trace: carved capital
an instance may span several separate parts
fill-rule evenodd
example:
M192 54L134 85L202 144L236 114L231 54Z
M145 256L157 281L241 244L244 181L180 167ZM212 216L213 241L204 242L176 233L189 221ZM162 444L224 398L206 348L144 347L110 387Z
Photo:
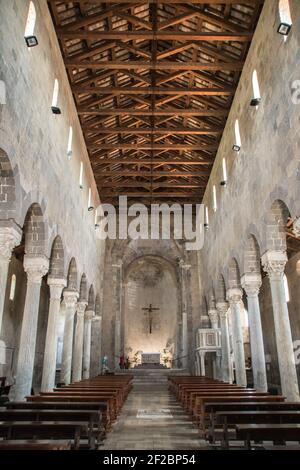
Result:
M79 295L78 291L66 289L63 292L63 300L65 304L67 310L75 310L75 309Z
M57 300L61 298L62 291L64 287L65 287L67 283L65 278L56 278L50 277L48 276L47 282L50 288L50 299L57 299Z
M85 313L86 309L86 308L88 304L86 301L82 301L80 300L77 304L77 309L76 311L78 316L83 317Z
M22 237L22 231L13 221L11 224L5 225L0 225L0 256L9 262L11 257L12 251L15 246L19 245Z
M292 231L295 236L299 238L300 238L300 217L298 217L294 220L293 225Z
M246 293L248 297L254 297L258 296L259 292L262 282L260 273L245 273L241 278L241 284Z
M284 271L287 260L287 256L286 251L282 251L268 250L263 255L261 259L264 271L267 273L270 278L277 278L283 276Z
M227 302L217 302L216 306L218 314L219 314L220 319L226 319L227 317L228 309L229 307Z
M218 313L216 309L209 309L208 311L208 315L210 319L212 328L218 328Z
M231 288L227 290L226 296L228 301L231 303L239 303L242 299L242 294L243 294L241 289L237 287L233 288Z
M25 255L24 258L24 269L27 275L28 282L40 284L43 276L47 274L49 267L49 262L48 258L44 255L36 256L37 257Z

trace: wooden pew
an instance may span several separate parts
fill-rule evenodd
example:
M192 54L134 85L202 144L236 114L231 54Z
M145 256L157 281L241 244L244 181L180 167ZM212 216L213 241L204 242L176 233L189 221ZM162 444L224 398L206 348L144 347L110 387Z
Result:
M240 424L236 426L236 439L244 441L244 445L247 450L251 450L251 441L273 441L273 443L277 441L285 443L287 441L295 441L300 442L300 424Z
M0 441L0 451L5 450L22 450L20 451L27 450L31 451L34 450L71 450L71 441L63 440L19 440L6 440Z
M211 443L215 443L217 435L217 429L220 429L221 445L224 449L229 447L229 427L238 424L295 424L293 423L300 424L300 411L290 410L282 410L276 411L270 410L248 411L228 411L216 412L214 421L210 427L206 437ZM236 440L236 436L234 436Z
M0 421L0 437L7 439L35 439L42 438L73 439L73 445L75 450L79 449L81 436L84 435L89 435L88 425L86 422L72 421L64 421L60 422L48 421ZM90 448L96 448L92 439L89 442Z

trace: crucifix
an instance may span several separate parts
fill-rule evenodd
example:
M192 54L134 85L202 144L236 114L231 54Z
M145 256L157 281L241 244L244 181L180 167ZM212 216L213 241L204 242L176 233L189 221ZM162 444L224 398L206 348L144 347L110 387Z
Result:
M154 311L157 311L161 309L153 307L152 308L152 304L149 304L149 307L142 308L142 310L146 311L147 314L148 312L149 324L149 333L152 334L152 325L153 317L152 315Z

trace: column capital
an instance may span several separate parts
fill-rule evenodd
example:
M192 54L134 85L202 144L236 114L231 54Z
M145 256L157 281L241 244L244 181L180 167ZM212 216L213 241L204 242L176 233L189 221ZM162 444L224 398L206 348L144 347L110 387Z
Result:
M183 269L189 269L191 268L191 264L186 263L185 260L181 259L179 261L179 266Z
M22 237L22 231L20 227L13 221L5 221L4 226L0 221L0 256L6 259L9 261L11 257L12 251L20 242Z
M115 260L112 264L111 266L114 268L122 269L123 262L121 261L123 260Z
M85 319L85 320L89 321L87 320L92 320L95 315L95 314L94 310L93 310L87 309L89 310L86 310L84 315Z
M92 319L93 322L100 321L102 320L102 315L97 315L95 314Z
M233 287L235 288L229 288L226 293L227 300L231 303L237 303L241 301L243 293L242 294L242 289L238 287Z
M24 269L27 274L28 281L31 282L40 284L43 276L47 274L49 267L49 259L44 255L34 256L24 255Z
M225 302L217 302L216 306L220 319L223 318L227 318L227 314L228 310L229 307L228 302L224 301Z
M300 237L300 217L296 217L293 222L293 226L292 231L296 237Z
M283 275L286 263L287 263L287 256L286 251L272 250L268 250L262 255L261 259L264 271L268 274L269 277L280 277Z
M67 309L75 307L76 304L79 296L79 294L77 291L69 289L64 289L63 294L63 300Z
M53 299L60 299L61 297L62 291L65 286L66 288L66 285L67 283L65 278L56 278L48 276L47 283L49 285L50 289L50 298Z
M218 324L218 314L217 309L215 309L213 308L208 310L208 315L210 319L212 328L215 328L215 326L213 326Z
M246 293L248 297L254 297L258 296L260 288L262 284L262 281L260 273L245 273L241 278L241 284Z
M88 302L86 301L79 300L77 303L77 315L80 316L84 316Z

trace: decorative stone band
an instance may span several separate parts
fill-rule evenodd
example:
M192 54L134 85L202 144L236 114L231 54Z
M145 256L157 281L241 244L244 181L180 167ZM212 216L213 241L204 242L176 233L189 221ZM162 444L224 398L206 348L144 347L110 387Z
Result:
M63 293L63 300L65 304L66 308L66 310L71 309L75 309L76 304L79 296L79 294L77 291L71 290L67 290L65 289Z
M48 258L44 255L36 256L32 256L24 255L24 269L27 274L28 282L39 284L41 283L42 277L46 275L48 271L49 267L49 262Z
M19 226L18 226L11 220L9 224L7 220L4 226L0 223L0 256L4 258L9 262L13 250L15 246L19 245L22 237L22 231Z
M286 251L282 251L268 250L262 255L261 259L264 271L267 273L270 278L278 278L282 277L284 272L285 266L287 262L287 256Z
M260 273L245 273L241 278L241 284L246 293L248 297L254 297L258 296L262 281Z
M226 294L227 300L231 303L237 303L241 302L243 293L242 294L242 289L241 289L237 287L233 287L235 288L230 288L228 289Z
M63 288L65 287L67 283L65 278L55 278L48 275L48 277L47 282L50 288L50 299L55 299L60 300Z
M92 310L88 309L90 310L86 310L84 316L86 321L92 320L95 315L95 314L94 310Z

